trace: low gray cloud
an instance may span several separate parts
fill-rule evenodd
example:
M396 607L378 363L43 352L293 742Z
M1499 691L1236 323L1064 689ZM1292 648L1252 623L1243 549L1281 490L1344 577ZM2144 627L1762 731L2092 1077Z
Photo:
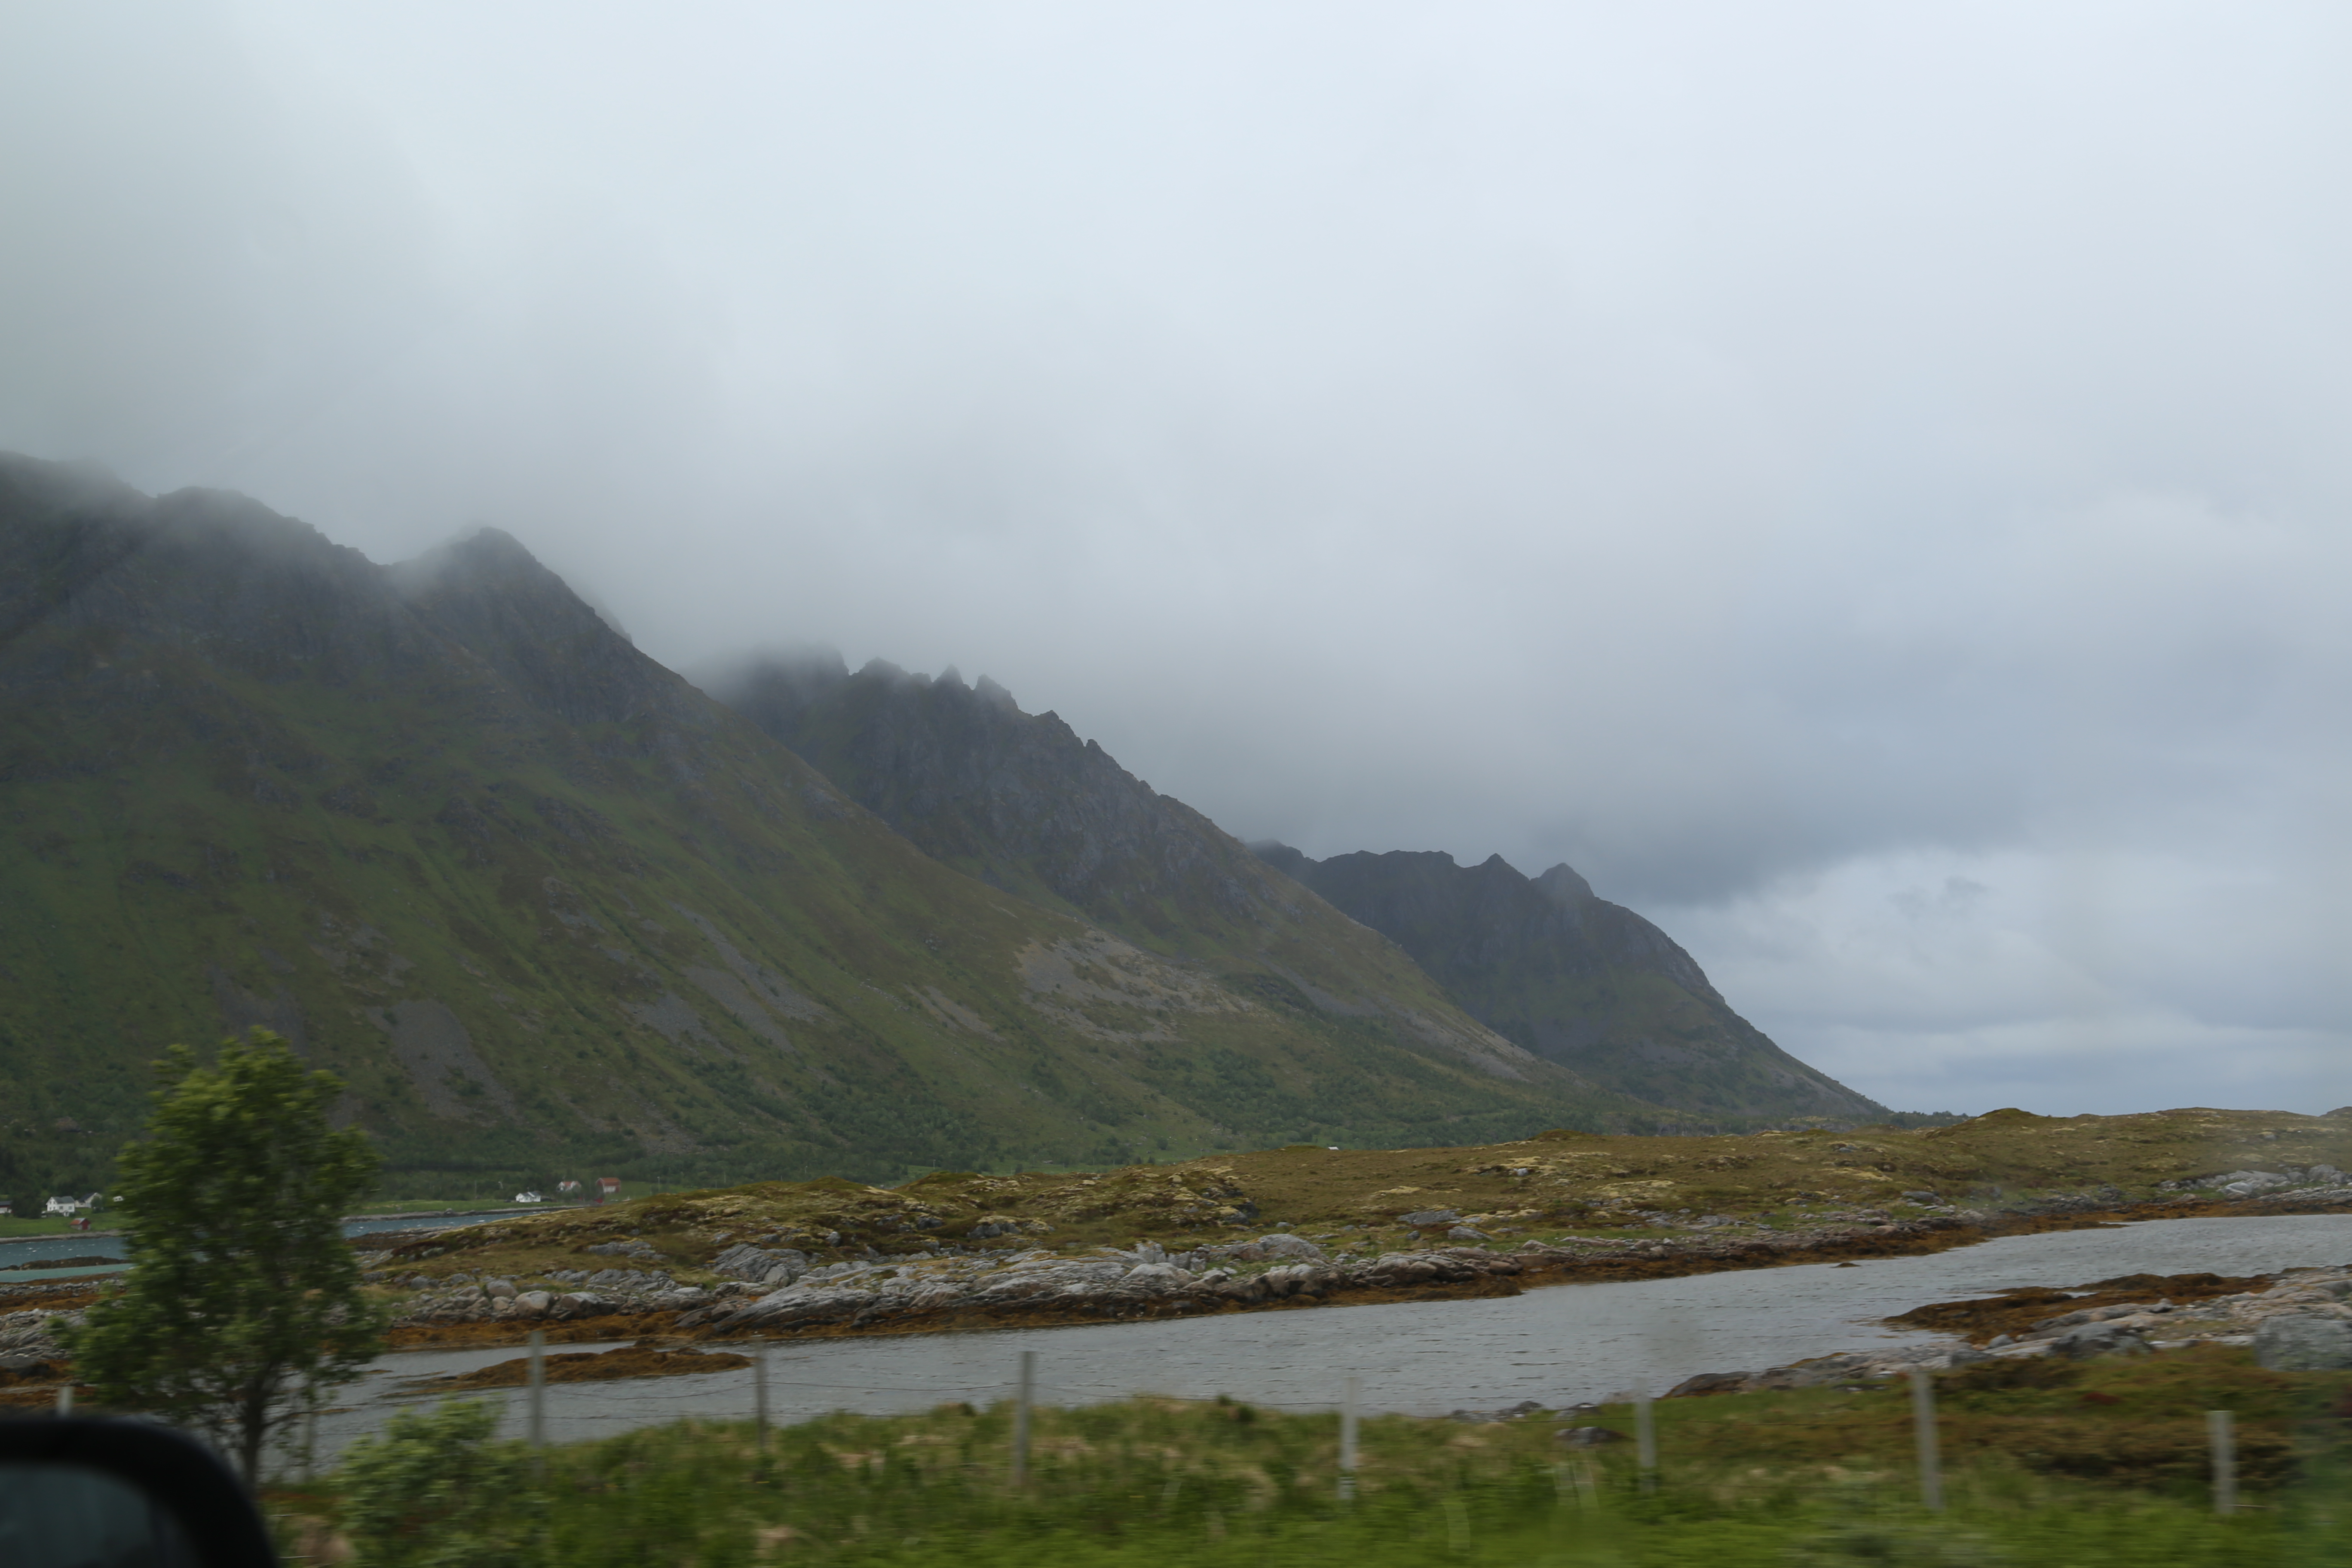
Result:
M1577 864L1601 891L1664 919L1765 1028L1882 1100L2109 1109L2154 1100L2347 1101L2345 797L2347 400L2347 21L2339 7L2085 4L1937 12L1856 4L1104 8L687 5L638 12L516 4L329 7L256 3L10 8L0 20L0 447L104 460L142 486L229 485L388 560L486 521L520 536L670 664L800 641L994 676L1245 837Z

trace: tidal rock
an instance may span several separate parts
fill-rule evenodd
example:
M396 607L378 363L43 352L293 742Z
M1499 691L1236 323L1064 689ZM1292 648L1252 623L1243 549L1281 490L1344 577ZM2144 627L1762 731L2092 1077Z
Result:
M730 1247L719 1254L710 1266L713 1271L728 1277L754 1283L789 1285L811 1271L812 1258L798 1249L767 1249L746 1243Z
M851 1318L881 1303L881 1299L876 1291L854 1287L825 1286L811 1287L802 1284L775 1291L730 1314L719 1324L720 1332L734 1331L748 1328L772 1329L796 1324L830 1321Z
M2352 1323L2332 1316L2294 1313L2272 1316L2256 1330L2252 1344L2259 1365L2273 1371L2330 1371L2352 1368Z
M1320 1247L1302 1237L1286 1233L1271 1233L1237 1247L1214 1249L1226 1258L1244 1262L1276 1261L1323 1261L1327 1256Z
M1193 1281L1193 1277L1183 1269L1163 1263L1145 1263L1130 1268L1118 1283L1127 1292L1141 1295L1165 1295L1187 1289Z
M1478 1271L1468 1261L1450 1254L1433 1252L1389 1254L1372 1261L1365 1269L1365 1278L1373 1284L1394 1287L1433 1282L1454 1282L1474 1278Z
M1753 1374L1745 1371L1729 1373L1700 1373L1686 1379L1668 1391L1666 1398L1734 1393L1739 1392L1748 1386Z
M2068 1328L2050 1341L2050 1353L2069 1359L2084 1359L2110 1353L2147 1353L2149 1348L2137 1333L2116 1322L2093 1321Z
M1316 1264L1297 1264L1278 1267L1266 1271L1259 1279L1269 1297L1280 1299L1301 1294L1312 1296L1320 1294L1340 1277L1336 1270Z

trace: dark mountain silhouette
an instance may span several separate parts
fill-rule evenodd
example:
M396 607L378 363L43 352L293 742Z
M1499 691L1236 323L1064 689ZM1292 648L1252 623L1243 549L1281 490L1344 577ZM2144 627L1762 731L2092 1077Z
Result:
M1469 1013L1528 1049L1628 1095L1729 1119L1880 1118L1885 1109L1792 1058L1732 1010L1687 952L1642 915L1596 897L1584 879L1563 863L1530 880L1496 857L1470 868L1437 852L1353 853L1317 861L1285 845L1255 846L1255 853L1350 916L1394 940Z

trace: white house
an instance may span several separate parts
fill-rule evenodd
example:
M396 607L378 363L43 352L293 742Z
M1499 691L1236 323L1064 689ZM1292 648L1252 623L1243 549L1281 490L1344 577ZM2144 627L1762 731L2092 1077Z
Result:
M44 1212L46 1215L70 1215L85 1210L94 1210L100 1205L100 1194L93 1193L79 1200L68 1196L52 1196L47 1202Z

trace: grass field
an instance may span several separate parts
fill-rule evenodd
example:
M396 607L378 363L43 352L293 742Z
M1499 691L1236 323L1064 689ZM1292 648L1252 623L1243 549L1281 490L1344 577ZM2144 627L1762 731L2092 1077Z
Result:
M1948 1506L1938 1515L1921 1507L1912 1460L1909 1402L1898 1389L1812 1390L1665 1402L1656 1406L1661 1468L1646 1489L1627 1443L1577 1449L1553 1436L1564 1424L1631 1431L1630 1411L1617 1406L1483 1425L1386 1416L1364 1422L1355 1500L1340 1500L1337 1417L1259 1411L1245 1403L1150 1400L1034 1414L1028 1484L1014 1486L1009 1470L1012 1412L957 1405L899 1419L837 1415L757 1437L748 1424L684 1424L550 1451L539 1475L522 1446L489 1436L486 1414L458 1405L415 1416L317 1486L275 1499L289 1545L313 1559L356 1546L360 1563L677 1564L826 1563L1177 1565L1242 1563L1699 1565L1868 1563L2067 1568L2233 1568L2352 1562L2351 1379L2262 1372L2242 1352L2210 1351L2086 1364L2000 1363L1939 1378ZM2216 1518L2205 1488L2204 1410L2237 1414L2246 1507Z
M60 1216L17 1217L0 1215L0 1239L73 1234L69 1219ZM95 1217L93 1224L95 1229L109 1230L115 1228L112 1216L102 1214Z

